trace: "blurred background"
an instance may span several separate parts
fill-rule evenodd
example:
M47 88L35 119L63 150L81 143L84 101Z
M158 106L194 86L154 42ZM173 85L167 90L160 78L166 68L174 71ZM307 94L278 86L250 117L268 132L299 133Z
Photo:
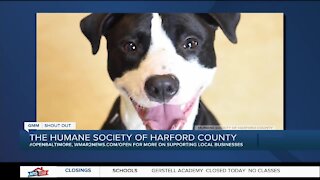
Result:
M217 60L217 72L214 80L202 96L203 101L215 115L224 129L273 129L280 130L284 128L283 82L284 84L283 69L284 58L283 53L283 13L243 13L237 30L238 44L233 44L229 42L220 29L217 30L215 45ZM37 122L52 121L57 122L62 121L77 122L77 129L100 129L106 118L118 94L107 72L107 54L105 38L102 38L100 49L97 55L92 56L90 43L81 32L79 24L80 20L88 14L80 13L37 13Z

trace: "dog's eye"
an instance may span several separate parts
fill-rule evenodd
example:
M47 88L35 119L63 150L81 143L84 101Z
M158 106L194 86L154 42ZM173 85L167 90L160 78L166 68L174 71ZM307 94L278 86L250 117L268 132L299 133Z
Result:
M198 46L198 42L197 39L193 38L187 38L185 41L184 45L183 46L184 49L193 49L197 47Z
M131 42L126 42L125 44L124 42L123 49L124 51L130 53L135 52L137 49L137 47L135 43Z

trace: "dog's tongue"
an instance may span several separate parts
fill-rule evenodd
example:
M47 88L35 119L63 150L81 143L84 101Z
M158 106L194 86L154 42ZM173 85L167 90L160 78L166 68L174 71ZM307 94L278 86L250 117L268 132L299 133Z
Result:
M147 120L145 125L148 126L152 129L161 130L168 130L173 128L173 126L178 124L180 120L184 121L185 119L184 115L179 105L174 105L164 104L151 108L149 108L145 115L146 120Z

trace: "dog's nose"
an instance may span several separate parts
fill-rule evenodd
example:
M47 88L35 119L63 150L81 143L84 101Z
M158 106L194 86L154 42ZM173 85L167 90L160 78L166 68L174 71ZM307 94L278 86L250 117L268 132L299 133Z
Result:
M145 91L149 99L153 101L160 102L160 103L167 102L178 92L179 88L179 83L178 78L171 74L166 74L168 75L155 75L148 78L145 84Z

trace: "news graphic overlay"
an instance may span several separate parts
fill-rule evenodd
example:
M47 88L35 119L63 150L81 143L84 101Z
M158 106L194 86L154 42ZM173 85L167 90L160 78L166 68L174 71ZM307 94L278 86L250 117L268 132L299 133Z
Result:
M124 131L78 130L69 130L72 124L74 129L76 124L68 123L25 123L25 131L20 132L21 144L24 149L39 149L48 150L53 149L76 150L125 150L129 149L134 150L219 150L265 150L314 149L319 149L320 147L318 140L320 136L320 132L316 131L272 131L268 130L264 131L214 131L210 130L184 131ZM51 129L46 127L47 124ZM64 126L68 128L60 128ZM308 141L303 140L308 138Z
M319 167L313 166L263 166L231 166L227 167L223 166L47 166L43 167L31 166L20 166L20 177L93 177L97 178L102 177L125 177L129 178L146 177L218 177L288 177L300 177L315 178L319 177Z

